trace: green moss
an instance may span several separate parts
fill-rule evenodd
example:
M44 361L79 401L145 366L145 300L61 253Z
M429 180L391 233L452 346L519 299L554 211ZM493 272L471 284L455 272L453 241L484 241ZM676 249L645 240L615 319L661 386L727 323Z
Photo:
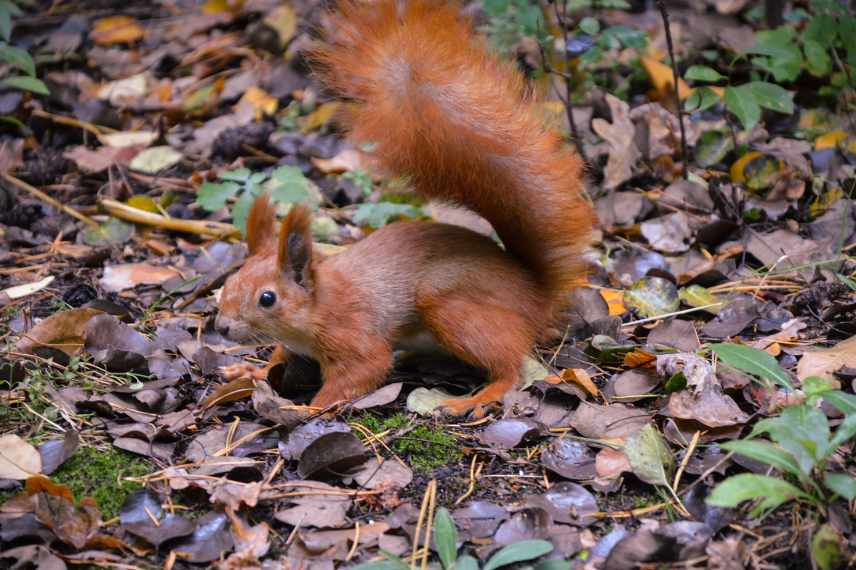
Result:
M88 447L79 450L51 476L54 481L68 486L72 491L76 500L89 496L95 499L105 520L116 516L129 493L143 487L138 483L122 480L126 477L137 477L149 474L150 468L146 461L129 453L111 447L105 450Z
M463 456L460 446L455 437L447 432L440 426L436 426L421 422L399 437L395 438L388 442L389 447L398 455L407 461L414 470L421 472L429 472L444 465L458 462ZM411 425L418 420L413 420L403 413L397 413L387 418L383 418L373 414L366 414L357 421L374 433L379 433L389 430L395 431Z

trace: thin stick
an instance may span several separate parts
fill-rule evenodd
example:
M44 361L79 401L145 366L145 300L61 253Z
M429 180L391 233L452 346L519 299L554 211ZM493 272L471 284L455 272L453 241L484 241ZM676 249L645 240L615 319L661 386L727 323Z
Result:
M660 315L648 318L641 319L622 324L623 327L632 326L655 321L674 316L686 314L703 310L713 307L724 305L726 302L717 302L692 308Z
M31 194L40 200L77 219L95 228L99 228L99 225L93 220L74 209L62 203L35 187L7 173L2 173L0 176L5 181L14 186Z
M665 4L664 0L656 0L656 4L661 14L663 21L669 55L671 62L673 77L673 89L675 101L677 108L677 116L680 127L682 155L682 172L684 180L688 179L688 156L685 129L683 119L683 114L681 102L679 94L679 80L676 60L671 33L668 13Z
M423 550L421 564L421 570L426 570L428 559L430 552L430 543L433 526L434 514L436 506L436 497L437 485L436 480L432 480L429 484L428 490L429 498L429 503L427 515L427 526L423 544Z

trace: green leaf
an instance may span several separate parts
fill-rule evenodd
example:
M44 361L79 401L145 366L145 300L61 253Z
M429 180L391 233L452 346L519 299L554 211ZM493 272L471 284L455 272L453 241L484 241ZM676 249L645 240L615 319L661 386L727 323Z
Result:
M768 433L775 442L797 460L803 472L809 473L828 453L830 434L828 420L820 410L806 405L798 405L785 408L778 417L765 419L756 423L749 437L754 437L762 433Z
M818 397L834 389L833 385L829 380L815 376L805 378L802 382L802 390L810 401L812 401Z
M245 182L250 179L252 173L249 169L245 168L240 168L235 170L223 172L218 175L219 179L227 181L240 182Z
M821 44L813 40L806 40L803 44L803 48L805 55L807 68L810 73L817 77L822 77L828 75L832 70L832 60L827 51Z
M447 570L452 570L455 562L457 550L458 533L453 520L447 509L441 507L437 510L434 521L435 531L435 543L437 551L444 568Z
M856 499L856 478L844 473L826 473L824 479L824 483L827 488L849 501Z
M779 448L768 442L756 440L740 440L727 442L721 445L722 448L773 466L781 471L795 476L802 479L811 473L803 473L800 467L791 455Z
M710 82L715 82L725 79L727 78L714 69L710 67L702 65L693 65L685 72L685 78L691 80Z
M794 113L793 93L790 92L775 84L761 81L754 81L739 87L752 95L759 106L785 114L790 114Z
M359 205L353 217L354 223L361 226L367 225L374 228L380 228L395 219L403 217L416 218L422 216L422 210L414 206L407 204L400 204L389 202L380 202L376 203L368 203Z
M648 424L628 437L625 442L624 451L635 475L647 483L654 485L669 486L671 474L674 469L674 459L662 436L653 425Z
M752 94L740 88L742 87L725 87L724 101L726 106L740 121L746 131L751 130L757 123L760 119L761 114L761 110L760 106Z
M287 204L292 204L304 202L309 198L308 181L299 168L294 166L282 166L273 171L271 175L271 179L265 186L270 190L272 199L276 202Z
M594 35L600 31L600 25L597 19L590 17L586 17L581 20L579 25L580 29L585 33L589 35Z
M756 44L744 53L763 55L768 57L753 58L752 63L773 75L778 82L792 81L798 77L801 71L803 62L802 53L797 43L794 30L785 26L772 30L759 31L755 34Z
M708 87L699 87L694 89L685 102L685 110L690 113L703 111L715 105L721 99L713 90Z
M12 25L11 16L18 7L8 0L0 0L0 39L1 39L7 42L11 39Z
M569 561L553 559L554 560L546 560L538 564L534 568L534 570L571 570L571 564Z
M774 509L786 502L796 499L811 501L811 497L800 489L781 479L768 476L744 473L729 478L719 483L705 501L713 506L728 507L734 507L747 500L761 499L757 508L753 510L753 516L767 510Z
M746 346L727 343L720 343L711 346L711 350L726 364L737 369L776 383L789 390L794 390L787 374L778 363L774 357L761 350Z
M241 187L237 183L231 182L215 183L207 182L202 184L197 194L196 202L203 208L208 211L213 212L225 207L227 200L235 195Z
M727 302L717 297L706 288L699 285L692 285L682 288L678 291L678 295L681 300L692 307L709 306L705 311L713 314L717 314ZM717 303L722 303L717 306L710 306ZM715 133L719 131L707 131Z
M232 209L232 217L233 223L241 231L243 235L246 235L246 224L249 213L256 196L253 192L248 191L244 191L235 203Z
M17 89L30 91L37 94L45 95L49 95L50 93L46 85L41 80L28 76L14 76L5 79L0 83L0 87L9 87Z
M806 26L802 34L804 42L811 42L816 43L825 49L833 46L835 42L838 31L835 19L831 16L826 14L821 14L813 17Z
M485 570L494 570L513 563L534 559L553 551L553 545L549 542L545 540L525 540L504 547L491 557L482 569Z
M116 245L120 245L130 240L134 233L135 229L134 225L122 221L116 218L111 217L97 228L88 227L84 230L83 239L84 243L91 246Z
M478 561L470 555L465 555L458 558L455 566L455 570L479 570Z
M607 46L613 48L617 48L621 45L629 48L638 49L644 49L648 44L647 36L644 32L623 26L612 26L603 30L601 37Z
M856 414L856 396L839 390L835 390L825 393L823 396L826 401L847 416Z
M843 422L838 427L828 445L826 451L826 456L828 456L835 452L837 448L844 444L856 435L856 414L846 416Z
M29 53L25 50L13 46L5 45L0 45L0 59L21 70L31 76L35 76L36 70L33 60Z
M819 570L834 570L839 569L845 566L846 558L846 541L831 524L827 523L820 526L812 538L810 549L813 562Z

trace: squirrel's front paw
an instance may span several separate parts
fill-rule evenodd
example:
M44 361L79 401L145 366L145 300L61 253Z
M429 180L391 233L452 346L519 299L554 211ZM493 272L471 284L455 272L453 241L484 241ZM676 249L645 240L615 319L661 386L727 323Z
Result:
M221 367L220 370L224 377L229 381L241 379L266 380L268 369L254 366L246 363L238 363Z
M484 402L480 401L476 398L467 398L469 399L457 400L452 399L444 401L438 409L443 415L457 418L468 417L474 420L482 419L490 413L498 409L500 406L498 402Z

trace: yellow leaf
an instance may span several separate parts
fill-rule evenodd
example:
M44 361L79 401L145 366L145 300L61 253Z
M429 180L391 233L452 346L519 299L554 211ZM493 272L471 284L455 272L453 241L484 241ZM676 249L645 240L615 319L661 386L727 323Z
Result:
M140 24L133 18L129 16L112 16L97 20L94 24L90 36L93 41L99 45L107 45L127 43L132 43L141 39L144 35L144 31Z
M810 206L810 213L813 219L823 214L830 206L843 197L843 190L839 187L835 187L817 197Z
M624 291L617 289L600 289L600 293L601 295L607 303L609 310L609 316L619 316L625 313L627 310L624 304Z
M815 141L815 146L816 150L822 150L836 147L838 143L846 139L848 135L845 131L839 129L827 133L818 137Z
M636 348L631 352L625 354L623 365L629 368L635 368L644 367L649 368L653 367L656 360L656 355L649 353L638 348Z
M593 397L597 397L599 393L599 389L598 388L591 379L590 375L583 369L578 368L566 369L561 372L561 379L564 381L576 384L585 390L590 395Z
M730 175L733 182L738 183L744 183L746 179L745 176L745 166L754 159L763 155L763 153L759 151L749 151L732 164L730 171Z
M243 6L243 0L207 0L202 8L202 12L206 14L232 14L239 13Z
M322 172L326 174L338 174L353 171L359 169L363 166L362 154L358 150L352 149L346 149L329 159L311 158L312 163Z
M259 120L265 115L272 115L276 112L278 105L278 100L259 87L254 86L247 89L238 104L239 106L243 103L249 103L255 111L256 119Z
M284 46L292 39L296 32L297 28L297 17L292 7L287 5L282 5L270 12L264 19L265 24L277 32L280 40L280 44Z
M671 67L649 56L641 56L640 60L643 66L649 75L652 83L657 91L663 94L671 94L673 83L673 75ZM684 100L692 93L692 89L679 77L678 84L679 99Z
M302 130L304 133L321 128L329 122L338 110L340 106L339 102L333 101L324 103L306 117Z
M134 195L127 202L128 205L137 209L158 214L160 214L160 211L152 198L144 195Z

